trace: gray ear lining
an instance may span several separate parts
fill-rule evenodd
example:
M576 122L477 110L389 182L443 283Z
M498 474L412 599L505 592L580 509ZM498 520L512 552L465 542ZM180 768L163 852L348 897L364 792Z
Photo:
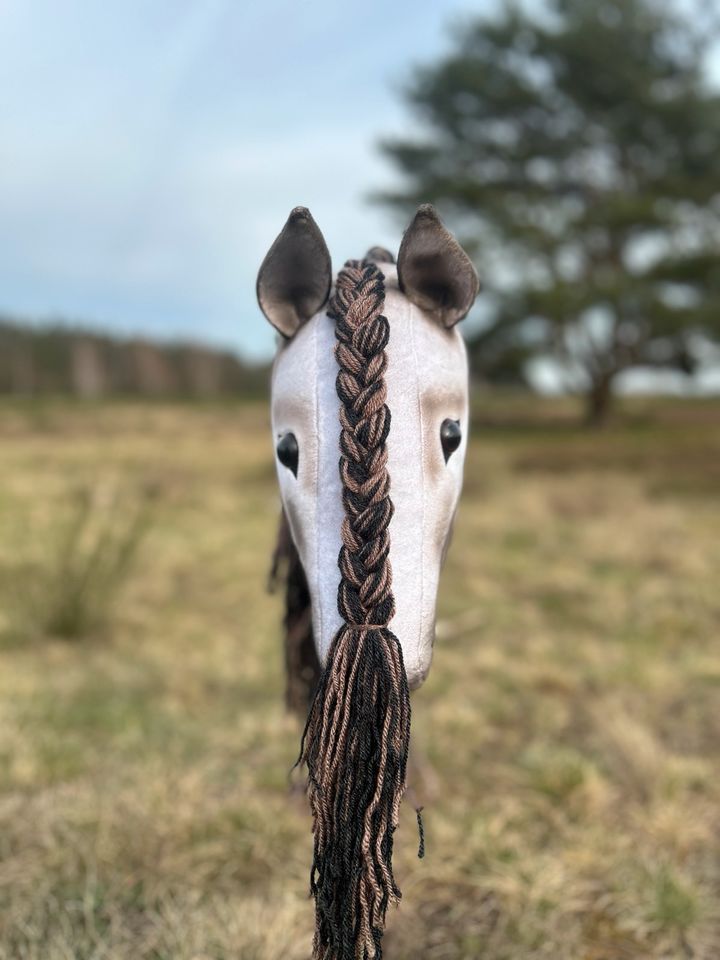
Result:
M286 338L292 337L303 324L322 308L329 296L332 274L330 254L322 234L307 207L296 207L291 212L285 225L265 257L259 271L257 281L257 297L260 308L271 324Z
M472 306L479 290L479 282L476 270L465 252L455 238L445 228L432 204L421 205L404 235L398 257L398 279L400 288L408 298L422 309L430 313L444 326L449 328L464 318Z

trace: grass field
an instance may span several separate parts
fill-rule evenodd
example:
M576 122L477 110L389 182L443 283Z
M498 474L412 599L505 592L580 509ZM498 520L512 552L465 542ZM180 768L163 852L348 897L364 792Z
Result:
M617 960L649 958L716 960L720 955L720 401L627 403L611 428L595 435L578 430L566 403L478 397L464 498L442 586L434 667L427 684L414 698L414 732L431 788L425 804L427 858L418 862L414 812L406 806L397 839L397 872L405 897L388 922L387 960ZM306 891L312 839L304 799L287 786L298 743L298 725L283 709L279 598L266 595L265 582L278 508L264 406L9 404L0 415L0 960L308 960L313 919ZM72 589L76 616L99 586L67 560L68 534L81 490L90 493L87 521L71 548L87 558L111 527L123 529L146 503L151 519L129 555L115 605L58 634L57 598Z

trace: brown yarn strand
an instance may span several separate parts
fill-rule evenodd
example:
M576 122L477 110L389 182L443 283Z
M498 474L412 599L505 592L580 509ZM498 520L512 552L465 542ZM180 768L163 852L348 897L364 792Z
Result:
M285 701L288 709L298 714L305 722L321 671L313 636L310 595L307 581L297 549L292 539L288 521L283 510L280 517L277 542L268 581L268 588L271 593L279 587L284 587L285 600L284 631L284 642L286 677Z
M405 787L410 728L409 690L400 643L387 626L395 611L389 555L389 524L393 513L386 447L391 418L386 402L386 350L390 325L383 313L385 294L383 273L370 261L348 261L340 272L327 314L336 324L337 390L340 401L340 471L344 509L339 569L338 609L344 622L332 642L303 735L299 761L308 767L308 792L313 818L314 852L310 886L317 910L313 960L380 960L387 907L401 896L392 871L393 836Z

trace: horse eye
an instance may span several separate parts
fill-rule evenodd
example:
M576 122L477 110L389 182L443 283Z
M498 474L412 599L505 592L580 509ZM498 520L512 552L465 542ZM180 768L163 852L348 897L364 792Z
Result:
M441 441L445 462L447 463L451 455L457 450L460 445L462 437L462 433L459 421L452 419L445 419L441 425L440 434Z
M297 477L299 450L294 433L288 432L281 437L276 448L277 457L281 464L290 470Z

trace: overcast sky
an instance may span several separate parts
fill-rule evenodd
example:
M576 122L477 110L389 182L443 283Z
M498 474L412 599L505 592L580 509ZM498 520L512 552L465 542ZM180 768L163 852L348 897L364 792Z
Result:
M374 146L380 134L398 132L408 120L396 93L412 63L436 56L447 44L445 25L472 7L448 0L369 0L354 7L331 0L202 0L125 0L120 4L85 0L0 0L0 310L32 317L58 316L120 331L203 339L236 347L255 359L269 356L274 338L255 305L254 282L259 263L293 205L308 205L325 234L336 266L379 242L396 249L402 227L386 211L367 205L365 195L393 177ZM495 0L484 0L471 9L489 10Z

